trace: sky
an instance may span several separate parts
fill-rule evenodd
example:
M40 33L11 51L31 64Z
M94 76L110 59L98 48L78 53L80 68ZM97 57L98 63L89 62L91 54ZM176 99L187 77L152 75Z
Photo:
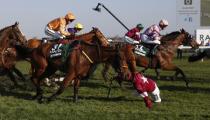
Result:
M102 3L115 15L129 28L135 27L137 23L142 23L146 28L153 24L158 24L161 19L166 19L169 21L169 25L165 32L169 32L177 30L176 25L176 0L4 0L0 5L0 29L4 28L3 27L11 25L18 21L20 25L20 28L25 35L27 39L34 37L43 38L41 37L46 37L44 33L44 29L47 23L53 19L61 16L65 16L69 11L73 12L76 17L75 21L68 26L72 27L78 22L84 25L83 33L91 31L93 27L97 27L101 30L104 35L108 37L119 36L123 36L127 30L114 19L106 10L102 8L100 13L92 10L98 3Z

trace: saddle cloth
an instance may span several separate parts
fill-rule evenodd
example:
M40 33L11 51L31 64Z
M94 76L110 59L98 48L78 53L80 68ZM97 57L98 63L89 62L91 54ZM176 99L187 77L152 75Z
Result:
M62 51L61 46L62 48L63 44L55 44L50 51L50 58L60 57L62 55Z
M135 50L134 48L134 53L138 55L149 57L152 55L155 55L157 51L158 45L157 45L152 48L146 47L143 45L136 45Z

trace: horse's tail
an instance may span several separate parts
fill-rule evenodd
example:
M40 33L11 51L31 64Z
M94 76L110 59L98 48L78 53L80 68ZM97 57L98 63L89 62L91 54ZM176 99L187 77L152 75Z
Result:
M189 63L190 62L194 62L200 60L206 56L207 56L207 53L204 49L204 51L197 54L198 55L193 55L188 58Z
M15 48L19 57L24 58L22 59L30 58L30 56L32 52L35 48L29 48L25 46L21 45L15 45Z

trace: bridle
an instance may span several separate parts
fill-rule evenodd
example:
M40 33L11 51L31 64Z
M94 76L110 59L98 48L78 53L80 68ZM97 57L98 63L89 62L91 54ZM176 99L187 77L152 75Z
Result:
M12 32L15 37L15 38L12 39L17 40L19 41L16 41L22 44L24 44L23 39L24 41L24 36L19 28L15 28L13 28L18 26L16 26L12 26ZM16 29L18 29L18 31L21 32L19 33L23 35L21 36L17 33ZM21 37L22 37L22 38L21 39Z

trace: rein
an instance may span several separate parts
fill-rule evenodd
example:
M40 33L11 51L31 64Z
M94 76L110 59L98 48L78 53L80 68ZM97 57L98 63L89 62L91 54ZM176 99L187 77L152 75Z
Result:
M82 54L89 60L89 62L93 64L93 60L85 53L86 52L82 50Z
M101 51L100 46L97 41L97 43L96 44L98 45L93 44L82 41L79 41L79 48L84 56L85 56L92 65L94 62L89 56L81 47L81 42L84 44L91 46L95 46L93 47L97 46L97 49L100 62L101 60Z

